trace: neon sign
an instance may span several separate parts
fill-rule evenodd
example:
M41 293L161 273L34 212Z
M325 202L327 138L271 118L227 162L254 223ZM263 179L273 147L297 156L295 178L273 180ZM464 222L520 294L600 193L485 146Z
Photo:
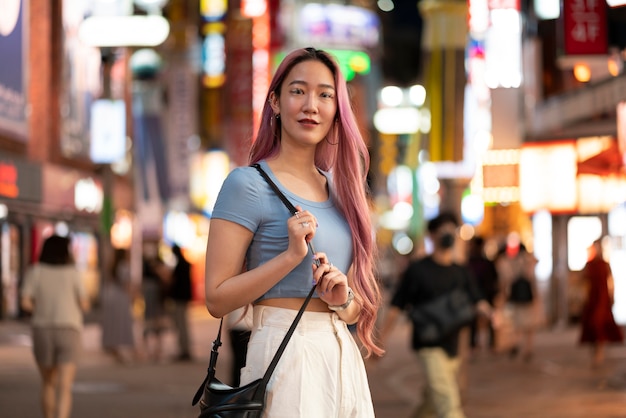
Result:
M12 163L2 162L0 165L0 196L3 196L11 198L17 198L19 195L19 188L17 184L18 176L18 172L16 167Z

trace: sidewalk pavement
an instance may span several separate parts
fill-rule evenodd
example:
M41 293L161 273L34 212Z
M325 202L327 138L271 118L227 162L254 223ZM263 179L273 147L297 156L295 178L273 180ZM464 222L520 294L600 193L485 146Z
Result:
M609 347L606 366L596 370L589 368L589 352L577 344L578 329L568 328L551 331L542 331L536 337L536 352L532 360L526 363L503 354L481 353L466 361L462 375L464 409L468 418L611 418L626 417L626 345ZM99 347L100 331L98 324L87 324L83 335L84 351L78 369L74 390L73 418L125 417L176 418L198 417L198 408L191 406L191 399L205 375L211 344L220 321L211 317L202 306L194 306L190 311L192 344L195 361L178 363L166 360L157 364L147 362L124 366L117 364L103 353ZM366 362L377 418L407 418L419 401L423 381L420 369L408 345L410 330L408 322L400 322L387 345L387 355L377 362ZM39 378L31 354L28 324L21 321L1 321L0 326L0 418L40 418L39 397ZM231 358L227 341L223 341L218 364L218 377L226 378ZM176 341L174 333L167 333L165 341L167 358L174 358Z

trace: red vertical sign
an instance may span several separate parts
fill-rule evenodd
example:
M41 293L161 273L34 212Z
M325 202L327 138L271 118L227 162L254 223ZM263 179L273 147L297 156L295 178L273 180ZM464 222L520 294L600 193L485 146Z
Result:
M236 165L246 165L253 131L253 99L252 84L253 72L252 59L253 55L252 36L252 19L240 18L230 18L228 25L228 30L226 34L226 48L227 54L226 61L227 77L226 86L227 138L224 145L229 155Z
M606 2L602 0L563 0L564 38L564 47L566 55L574 55L607 54L607 25Z

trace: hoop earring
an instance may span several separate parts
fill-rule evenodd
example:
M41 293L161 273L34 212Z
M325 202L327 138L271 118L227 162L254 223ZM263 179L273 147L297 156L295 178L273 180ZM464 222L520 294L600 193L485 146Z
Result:
M334 143L330 142L328 139L328 137L325 137L325 141L330 145L338 145L339 141L338 141Z

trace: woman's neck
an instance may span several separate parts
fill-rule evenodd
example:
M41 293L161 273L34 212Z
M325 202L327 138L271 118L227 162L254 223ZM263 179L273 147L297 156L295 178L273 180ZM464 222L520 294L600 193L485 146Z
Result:
M275 159L269 160L267 162L270 168L280 183L293 193L307 200L318 202L322 202L328 200L328 191L327 182L325 176L316 169L313 159L292 159L279 156Z
M273 159L266 161L274 173L283 173L295 177L303 179L312 177L316 177L320 175L315 165L313 156L294 153L287 155L281 153Z

